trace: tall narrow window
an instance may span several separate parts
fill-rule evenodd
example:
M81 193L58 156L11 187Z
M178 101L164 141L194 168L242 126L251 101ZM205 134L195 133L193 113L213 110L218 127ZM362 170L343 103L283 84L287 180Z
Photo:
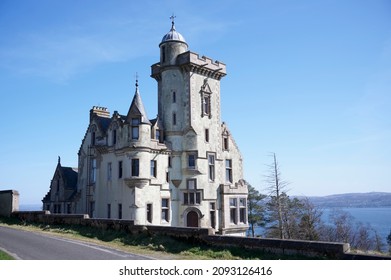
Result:
M161 51L161 56L162 62L163 64L166 60L166 50L165 52L166 48L165 46L162 46Z
M156 160L151 160L150 163L150 176L152 177L156 177L157 175L157 164Z
M118 163L118 178L122 178L123 174L123 163L124 162L120 161Z
M95 201L90 201L89 215L91 219L92 218L94 217L95 207Z
M67 214L71 214L71 203L68 203L67 206Z
M117 136L117 131L115 128L112 132L112 144L115 145L116 144Z
M94 132L92 132L91 137L91 145L95 145L96 139L96 133Z
M168 167L171 168L172 166L172 159L170 155L168 158Z
M112 164L110 161L107 165L107 180L110 181L112 180Z
M209 129L205 129L205 142L209 142Z
M96 159L91 159L90 176L90 183L92 184L96 182Z
M209 116L211 113L211 98L209 94L204 94L203 99L203 115L205 115Z
M173 125L176 125L177 123L177 119L175 111L172 116L172 121Z
M139 159L132 159L131 164L131 176L136 177L140 176L139 175Z
M122 205L120 202L118 205L118 219L122 219Z
M176 92L174 92L176 91L172 92L172 102L175 103L176 103Z
M223 144L223 150L229 150L229 140L228 135L223 135L223 141L222 146Z
M188 157L188 168L191 169L195 169L196 167L196 155L194 154L189 154Z
M139 138L139 132L140 118L132 118L132 136L131 134L132 140L138 140Z
M230 223L235 224L237 224L237 199L235 198L231 198L229 199L230 215Z
M239 198L239 222L245 224L247 221L246 209L247 205L246 202L246 198Z
M107 204L107 218L110 219L111 217L111 204Z
M167 198L162 198L161 213L161 220L165 222L169 222L169 199Z
M215 155L213 154L208 154L208 164L209 168L208 169L209 181L212 181L212 183L215 179Z
M228 159L225 161L226 169L226 182L232 183L233 182L232 175L232 160Z
M211 202L210 205L210 223L212 228L216 228L216 211L215 202Z
M152 223L152 204L147 204L146 207L146 213L147 221L150 223Z

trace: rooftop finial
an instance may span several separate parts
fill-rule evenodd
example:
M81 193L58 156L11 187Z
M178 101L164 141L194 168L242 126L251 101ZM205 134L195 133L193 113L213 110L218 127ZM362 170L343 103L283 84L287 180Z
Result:
M175 24L174 20L176 17L174 14L174 12L170 18L172 22L172 28L170 29L175 30L175 28L174 24Z
M58 164L60 164L61 160L60 156L58 156Z
M137 94L139 92L138 85L138 75L137 71L135 75L136 83L135 84L136 90L135 90Z

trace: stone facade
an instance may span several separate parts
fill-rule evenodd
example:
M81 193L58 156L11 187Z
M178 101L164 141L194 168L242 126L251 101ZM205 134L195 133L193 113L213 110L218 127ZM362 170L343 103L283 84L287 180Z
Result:
M10 217L13 212L19 211L19 195L18 191L14 190L4 190L0 191L0 216Z
M76 210L76 203L80 197L78 197L77 188L77 183L78 175L77 168L67 167L61 166L60 158L59 156L57 165L52 179L50 185L49 191L42 200L43 204L43 209L51 212L52 213L74 213Z
M220 121L220 79L226 75L226 66L222 63L189 51L187 43L172 23L171 30L164 36L160 45L160 61L151 66L151 75L158 83L158 116L154 119L149 119L144 108L137 82L133 99L126 115L122 115L115 111L112 115L105 107L93 107L90 112L90 122L79 151L77 194L73 196L78 199L73 213L86 213L95 218L124 219L133 221L135 225L162 225L180 227L192 227L213 228L218 234L244 235L248 227L247 214L247 187L243 179L242 160L239 150L226 124Z

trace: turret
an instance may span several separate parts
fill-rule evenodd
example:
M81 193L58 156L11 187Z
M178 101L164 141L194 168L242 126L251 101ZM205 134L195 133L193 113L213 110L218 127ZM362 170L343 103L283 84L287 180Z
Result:
M162 39L161 43L159 44L160 50L160 66L165 67L163 66L175 65L177 56L182 53L186 52L188 50L188 46L184 38L180 33L176 31L175 26L174 20L174 16L172 16L172 25L170 30Z

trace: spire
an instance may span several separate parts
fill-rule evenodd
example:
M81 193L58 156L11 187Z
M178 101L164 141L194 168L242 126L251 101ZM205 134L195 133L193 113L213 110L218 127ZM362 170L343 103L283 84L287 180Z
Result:
M126 118L129 123L132 120L130 119L139 117L141 123L151 124L149 120L148 119L144 106L139 92L138 83L138 76L136 73L135 93L132 101Z

